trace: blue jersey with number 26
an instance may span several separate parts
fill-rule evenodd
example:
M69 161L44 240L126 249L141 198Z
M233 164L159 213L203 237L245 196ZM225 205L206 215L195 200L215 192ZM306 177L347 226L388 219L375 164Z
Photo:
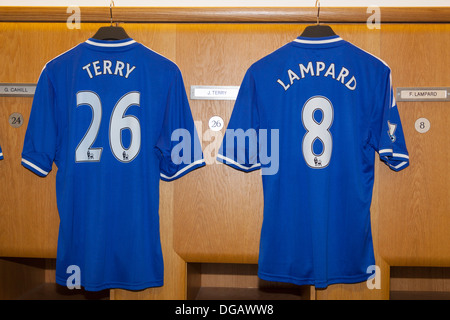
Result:
M95 291L110 288L120 288L134 290L163 285L163 266L159 230L159 179L167 181L175 179L204 164L203 158L180 71L174 63L131 39L108 41L89 39L47 63L41 73L34 98L22 154L22 165L41 176L46 176L52 169L53 162L57 167L56 181L57 203L60 219L56 272L56 282L64 286L74 270L79 270L82 285L87 290ZM183 141L171 137L174 130L181 130ZM174 158L171 153L175 145L184 152Z

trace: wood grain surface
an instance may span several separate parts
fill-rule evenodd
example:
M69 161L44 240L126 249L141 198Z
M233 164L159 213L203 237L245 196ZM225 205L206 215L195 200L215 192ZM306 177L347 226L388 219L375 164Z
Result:
M379 175L380 185L379 195L380 201L380 226L379 230L380 252L390 265L443 266L450 266L450 203L449 149L445 146L450 145L450 138L448 134L449 112L449 102L398 102L411 163L410 167L397 174L392 174L389 169L383 167ZM450 86L450 43L445 39L449 39L450 25L419 25L390 25L384 27L381 46L382 57L392 67L395 87L417 87ZM416 131L414 126L416 119L426 117L431 122L431 129L426 133L422 134Z
M269 22L273 23L316 22L317 9L313 7L204 7L200 8L194 7L114 7L113 12L114 21L125 22L187 22L192 23L215 22L249 22L254 23ZM450 7L380 7L380 22L431 22L435 23L450 22ZM72 13L67 7L0 7L0 21L9 22L65 22ZM328 23L343 23L366 22L373 12L369 7L324 7L320 8L320 21ZM103 7L81 7L81 22L110 22L110 13L109 6Z

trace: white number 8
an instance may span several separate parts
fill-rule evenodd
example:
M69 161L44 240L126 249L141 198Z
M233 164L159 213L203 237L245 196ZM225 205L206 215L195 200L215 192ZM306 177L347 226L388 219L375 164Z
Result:
M308 100L303 107L302 112L302 119L303 125L307 132L306 133L303 138L302 145L302 150L305 161L310 168L325 168L329 163L331 158L333 141L329 130L333 122L333 107L330 101L326 98L322 96L315 96ZM322 151L316 154L314 150L314 144L318 139L322 145ZM315 114L318 111L322 112L322 116L320 121L316 121Z

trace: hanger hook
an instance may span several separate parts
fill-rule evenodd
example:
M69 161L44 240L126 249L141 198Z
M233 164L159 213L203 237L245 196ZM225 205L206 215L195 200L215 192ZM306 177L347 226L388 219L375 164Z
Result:
M319 25L319 21L320 7L320 0L316 0L315 7L317 7L317 25Z
M110 17L111 27L113 24L113 19L112 10L112 6L114 6L114 1L112 0L110 2Z

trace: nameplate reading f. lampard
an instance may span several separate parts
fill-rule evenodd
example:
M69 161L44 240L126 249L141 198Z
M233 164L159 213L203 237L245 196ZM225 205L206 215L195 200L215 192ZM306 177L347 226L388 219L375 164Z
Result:
M397 92L396 99L398 101L450 101L450 87L429 87L417 88L411 87L413 88L397 88Z
M5 97L26 97L33 96L35 92L36 86L35 84L10 83L0 83L0 96Z

